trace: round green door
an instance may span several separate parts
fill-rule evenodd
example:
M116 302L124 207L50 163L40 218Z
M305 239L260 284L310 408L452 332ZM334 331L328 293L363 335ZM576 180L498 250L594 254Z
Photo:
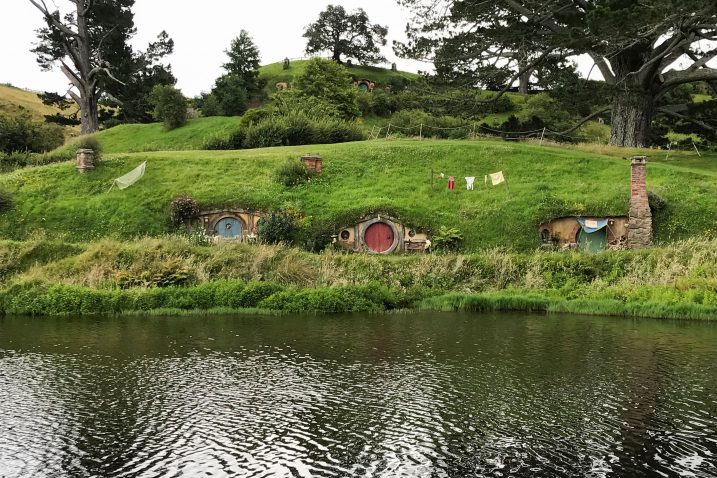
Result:
M578 235L577 242L579 250L586 252L598 252L606 249L608 245L607 234L606 228L604 228L591 234L586 233L585 231L581 229Z

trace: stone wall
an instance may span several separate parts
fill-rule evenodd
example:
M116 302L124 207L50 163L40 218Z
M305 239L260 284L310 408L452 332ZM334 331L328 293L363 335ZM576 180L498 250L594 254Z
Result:
M629 215L628 236L628 247L633 248L645 247L652 244L652 216L649 204L646 182L646 168L647 164L646 157L642 156L637 156L632 158L631 163L631 191Z

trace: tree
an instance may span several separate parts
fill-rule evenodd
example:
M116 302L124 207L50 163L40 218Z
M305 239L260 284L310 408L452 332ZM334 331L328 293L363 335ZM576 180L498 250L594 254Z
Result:
M352 58L363 64L381 63L386 61L385 57L380 54L380 47L386 45L386 37L389 28L376 24L371 24L365 11L359 8L355 13L348 14L342 6L329 5L326 10L320 13L317 21L307 27L303 36L308 39L306 53L312 55L327 51L331 52L334 61L341 63L342 57Z
M657 114L680 114L660 105L660 100L680 84L707 81L717 88L717 70L707 63L717 56L717 50L709 41L717 39L717 4L704 0L652 0L648 2L617 0L574 0L569 2L554 0L507 0L488 2L473 0L397 0L413 10L414 18L408 28L409 43L397 45L397 53L407 56L425 58L439 57L441 61L489 60L489 64L510 74L505 90L522 75L551 61L585 54L592 58L609 87L606 102L594 111L594 116L610 110L612 114L611 145L643 147L649 144L651 123ZM513 57L518 46L530 53L516 70ZM679 59L690 61L685 68L677 68Z
M357 103L357 89L354 85L351 77L346 68L332 61L319 58L313 58L306 65L305 72L296 79L295 87L299 96L306 98L311 97L323 100L335 106L344 119L353 119L360 114Z
M67 0L73 7L73 11L62 15L59 10L50 10L44 0L29 0L43 15L47 26L37 31L39 42L33 50L42 69L50 70L59 65L60 69L70 82L70 89L66 92L77 104L80 110L81 134L87 134L98 130L99 124L98 104L103 96L122 106L124 100L136 98L137 94L131 82L136 81L136 75L144 69L145 77L162 77L162 81L172 81L171 71L167 76L167 70L160 72L155 61L170 52L173 44L163 31L157 43L151 44L146 53L136 54L128 44L135 32L132 9L135 0ZM141 90L146 95L148 88L142 86Z
M149 96L149 100L154 107L154 115L155 119L163 122L167 130L175 129L185 124L187 120L187 102L180 90L168 85L156 85L152 90Z
M258 49L249 35L245 30L241 30L240 35L231 42L230 48L226 52L230 60L222 66L226 73L217 79L210 93L203 93L194 100L205 116L235 116L242 115L248 108L250 98L260 92L263 85L259 78L260 54Z
M254 92L259 89L258 79L260 63L260 54L258 48L246 30L241 30L240 35L231 41L230 48L225 52L229 57L229 61L222 66L228 74L240 77L243 81L248 91Z

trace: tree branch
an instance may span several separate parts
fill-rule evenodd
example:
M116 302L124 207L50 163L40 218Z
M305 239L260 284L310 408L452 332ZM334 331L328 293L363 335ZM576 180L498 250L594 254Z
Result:
M34 0L29 0L31 4L35 6L39 10L43 13L47 21L51 22L57 28L67 35L74 37L79 38L79 34L75 32L70 29L64 24L53 17L44 1L45 0L40 0L40 3Z
M600 57L593 53L589 54L597 66L601 73L606 83L613 85L616 83L616 78L610 67L607 62L604 58Z
M666 91L680 84L702 81L710 81L717 80L717 69L704 67L693 71L670 71L661 76L664 80L660 88L660 92Z
M661 112L670 116L672 116L697 125L705 129L713 132L717 132L717 128L710 125L699 120L694 119L671 110L663 107L664 108L657 108L656 111Z
M575 125L569 129L558 133L558 134L562 135L566 135L574 131L579 128L584 124L594 118L612 109L612 106L606 106L587 116L581 120Z

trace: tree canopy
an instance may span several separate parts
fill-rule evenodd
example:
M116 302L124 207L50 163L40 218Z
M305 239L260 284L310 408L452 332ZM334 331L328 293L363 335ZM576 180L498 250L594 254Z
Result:
M229 49L225 51L229 58L228 62L222 65L226 73L217 79L210 93L203 93L198 97L194 99L195 104L202 112L203 116L235 116L243 114L248 108L251 97L259 93L263 85L259 79L260 51L247 31L241 30L239 36L232 40Z
M505 78L505 90L523 75L549 64L580 55L589 55L608 85L606 101L592 113L612 112L611 144L622 146L645 146L649 144L652 121L659 114L687 116L676 111L686 111L686 105L665 105L661 102L670 92L681 84L705 81L717 86L717 70L707 63L717 56L717 50L710 41L717 40L717 3L709 0L653 0L646 2L631 0L498 0L491 2L475 0L397 0L412 10L413 18L407 28L409 42L395 45L399 55L434 60L438 72L473 74L476 82L491 70ZM702 126L709 128L715 127L704 122Z
M328 5L327 9L319 14L318 20L307 27L303 36L308 39L306 53L312 55L330 52L334 61L341 63L343 58L354 59L363 64L372 64L385 62L386 58L380 53L380 47L385 46L388 28L377 24L371 24L365 11L359 8L353 13L349 13L341 6Z
M29 0L43 15L47 25L37 31L39 43L33 50L42 69L49 70L58 67L68 79L71 85L67 93L78 105L80 110L81 130L83 134L94 132L99 128L98 103L103 96L122 106L137 109L130 104L139 101L145 115L148 108L145 97L154 84L175 81L169 69L159 64L159 59L172 51L173 43L163 31L157 42L150 45L146 52L134 52L129 43L135 32L132 9L135 0L67 0L72 6L72 10L63 15L58 9L50 10L45 0Z

